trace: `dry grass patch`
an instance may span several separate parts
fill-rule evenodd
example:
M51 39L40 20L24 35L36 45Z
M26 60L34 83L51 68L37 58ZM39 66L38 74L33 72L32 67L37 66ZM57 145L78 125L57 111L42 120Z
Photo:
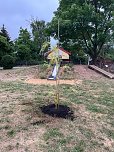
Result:
M114 81L103 78L99 80L95 80L82 79L82 83L73 85L65 84L60 84L60 98L61 104L69 106L74 112L74 120L72 121L69 119L56 118L46 115L42 113L40 107L54 102L54 86L42 85L35 85L22 83L20 74L17 80L12 82L12 78L5 81L6 77L3 81L0 81L0 142L1 152L17 152L15 151L22 152L79 152L113 152L114 150L114 95L112 90L114 89ZM23 74L23 71L22 74L25 77L29 75ZM31 68L31 74L33 69Z

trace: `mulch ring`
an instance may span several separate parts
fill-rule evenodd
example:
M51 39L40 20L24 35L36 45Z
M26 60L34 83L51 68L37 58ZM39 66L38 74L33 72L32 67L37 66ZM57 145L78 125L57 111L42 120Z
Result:
M51 104L47 105L45 107L45 105L41 107L40 108L43 113L49 115L53 117L57 117L62 118L69 119L73 120L74 119L74 115L73 112L68 106L64 105L60 105L57 107L56 108L55 104Z

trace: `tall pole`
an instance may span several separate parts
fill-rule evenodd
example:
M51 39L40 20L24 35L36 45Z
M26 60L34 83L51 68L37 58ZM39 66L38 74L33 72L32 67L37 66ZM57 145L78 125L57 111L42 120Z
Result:
M60 35L59 30L60 30L59 23L59 18L58 21L58 48L59 46L59 33Z
M60 108L59 107L59 77L57 75L56 80L56 100L57 104L56 105L56 109ZM57 72L57 68L59 68L59 63L60 65L59 60L59 33L60 35L59 30L60 30L59 27L59 18L58 21L58 42L57 46L58 48L58 52L57 57L58 55L56 62L56 74Z

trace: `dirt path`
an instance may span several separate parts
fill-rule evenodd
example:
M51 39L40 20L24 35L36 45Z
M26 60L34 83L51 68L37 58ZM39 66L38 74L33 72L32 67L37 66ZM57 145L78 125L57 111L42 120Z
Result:
M55 85L56 83L57 82L53 80L41 79L28 79L30 80L26 80L25 82L30 84L34 84L45 85ZM71 85L78 84L82 83L82 80L59 80L59 84L70 84Z

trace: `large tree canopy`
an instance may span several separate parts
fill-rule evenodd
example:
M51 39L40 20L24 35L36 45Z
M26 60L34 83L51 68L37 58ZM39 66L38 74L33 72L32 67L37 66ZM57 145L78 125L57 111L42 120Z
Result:
M35 53L36 51L39 55L39 53L44 42L48 40L50 38L47 36L46 29L46 25L45 21L42 20L40 21L36 19L32 19L30 25L32 31L33 45L35 46L33 46Z
M102 50L103 46L113 38L114 26L114 0L60 0L60 4L59 7L55 13L55 16L49 24L48 27L48 32L51 34L56 33L57 35L57 21L59 18L60 24L60 41L62 45L71 48L71 50L75 50L76 48L80 48L84 50L86 53L90 55L93 60L94 64L95 63L98 56L102 55Z

